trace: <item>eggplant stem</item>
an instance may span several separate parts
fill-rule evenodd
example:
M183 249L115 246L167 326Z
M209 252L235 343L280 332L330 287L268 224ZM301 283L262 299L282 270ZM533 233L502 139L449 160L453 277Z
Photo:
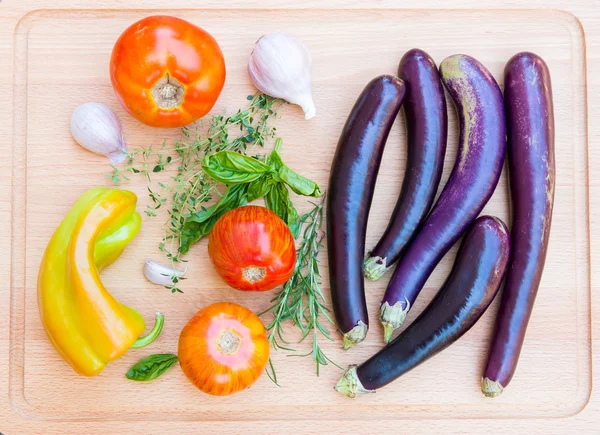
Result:
M382 322L382 324L384 332L384 341L386 344L389 343L393 334L396 329L394 326L387 322Z
M364 274L366 278L372 281L377 281L391 268L387 266L387 258L384 258L377 256L372 257L370 256L365 260L364 267Z
M137 339L131 347L132 348L141 348L146 346L150 344L157 339L163 329L164 321L164 315L158 311L156 314L155 323L151 331L146 335Z
M493 381L487 377L483 377L481 381L481 390L485 396L491 398L499 396L503 391L503 386L497 381Z
M366 336L368 330L368 326L360 320L359 320L357 324L348 332L343 334L343 349L347 350L356 344L364 340Z
M358 394L375 393L375 390L369 390L364 387L358 377L357 372L357 366L353 365L355 366L350 366L348 370L344 373L334 388L338 392L350 398L354 398Z
M389 343L394 331L402 325L411 306L410 302L405 297L405 308L403 308L403 303L400 301L391 306L387 301L381 305L379 319L384 329L384 342Z

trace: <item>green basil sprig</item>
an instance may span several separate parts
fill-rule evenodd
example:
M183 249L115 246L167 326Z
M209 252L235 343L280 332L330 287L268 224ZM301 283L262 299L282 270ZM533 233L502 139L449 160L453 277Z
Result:
M248 184L237 184L228 188L224 196L216 203L212 206L191 215L187 220L180 237L180 253L187 253L192 244L195 243L210 232L212 228L219 218L228 211L247 204L248 200Z
M289 192L283 183L277 183L267 194L265 197L265 204L269 209L273 211L285 222L286 222L292 233L295 239L298 237L300 227L299 222L299 216L289 196Z
M216 181L228 185L232 185L251 182L260 178L271 170L270 166L260 160L232 151L223 151L213 154L209 154L203 159L202 166L203 171Z
M214 180L227 185L227 190L217 203L210 207L199 211L191 215L187 220L180 238L180 252L184 254L188 252L191 245L209 233L218 219L228 211L246 204L264 196L266 207L272 210L287 223L296 239L299 234L299 215L292 202L289 193L289 189L302 196L321 197L322 193L317 183L298 174L285 165L281 157L280 152L282 141L278 138L274 149L265 161L239 153L230 151L222 151L208 155L204 159L202 165L204 172Z
M269 156L267 161L276 172L276 178L290 187L295 193L303 196L318 197L322 196L322 193L317 183L302 176L293 171L283 163L280 154L281 143L279 140L276 144L275 148Z
M169 370L178 360L177 354L154 354L146 357L134 364L126 374L126 377L131 380L140 381L150 381L157 378Z

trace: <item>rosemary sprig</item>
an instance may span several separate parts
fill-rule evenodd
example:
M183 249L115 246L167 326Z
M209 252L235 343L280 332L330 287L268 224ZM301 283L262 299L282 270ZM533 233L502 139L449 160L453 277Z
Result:
M168 218L164 227L164 235L158 246L172 263L185 262L182 258L182 243L188 235L185 230L187 221L193 214L206 210L205 205L221 194L217 188L218 183L211 179L202 169L202 161L206 155L225 150L245 153L249 146L257 145L263 148L267 141L275 136L276 130L270 123L282 101L262 94L247 97L249 101L248 107L231 116L216 115L211 118L209 127L205 133L198 129L182 128L183 137L170 147L165 140L160 146L138 147L128 154L125 166L121 168L114 166L110 175L115 185L129 180L129 174L138 174L146 177L148 181L148 195L151 201L144 212L151 217L157 216L158 209L167 208ZM153 183L152 176L166 170L176 164L177 172L170 177L169 181ZM166 287L173 292L182 292L178 285L178 280L174 279L172 285Z
M272 301L273 305L259 315L273 312L273 319L267 327L269 340L274 350L284 350L293 351L284 337L283 322L290 320L302 331L301 343L308 337L312 337L312 349L307 353L299 356L312 356L315 362L317 376L320 372L320 367L330 363L342 369L325 354L321 348L319 342L320 336L333 341L327 326L323 319L330 324L334 324L329 312L320 284L320 276L318 255L322 247L323 232L321 230L323 219L323 202L314 204L314 208L300 218L300 224L303 229L303 237L298 249L295 270L292 276ZM269 377L276 380L274 369L271 363Z

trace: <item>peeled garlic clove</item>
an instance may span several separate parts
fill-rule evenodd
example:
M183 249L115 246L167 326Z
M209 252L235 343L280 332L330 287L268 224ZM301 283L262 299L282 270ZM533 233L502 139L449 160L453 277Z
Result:
M259 39L250 57L248 65L248 73L255 86L262 92L273 97L283 99L293 104L299 105L304 111L307 120L315 116L316 111L312 96L312 78L311 74L312 60L307 48L302 42L285 33L269 33Z
M144 265L144 275L148 281L158 285L169 286L173 284L173 277L180 278L186 273L187 269L180 271L167 266L161 264L151 260L147 260Z
M73 112L71 119L71 133L76 142L83 147L95 153L108 157L113 164L118 164L125 160L126 156L126 147L124 141L121 124L115 113L107 106L98 102L88 102L77 107Z

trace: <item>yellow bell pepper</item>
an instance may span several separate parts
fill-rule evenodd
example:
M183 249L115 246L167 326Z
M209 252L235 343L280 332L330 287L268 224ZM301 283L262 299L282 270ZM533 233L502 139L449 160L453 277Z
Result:
M149 335L136 342L145 329L145 322L140 313L120 303L110 295L101 282L99 272L118 258L126 246L138 234L141 224L141 217L135 210L137 198L132 192L101 187L92 189L83 194L68 213L52 237L43 256L38 278L38 304L42 323L52 344L77 373L88 376L98 375L107 363L120 357L131 347L140 347L154 340L162 328L162 315L158 314L155 327Z

